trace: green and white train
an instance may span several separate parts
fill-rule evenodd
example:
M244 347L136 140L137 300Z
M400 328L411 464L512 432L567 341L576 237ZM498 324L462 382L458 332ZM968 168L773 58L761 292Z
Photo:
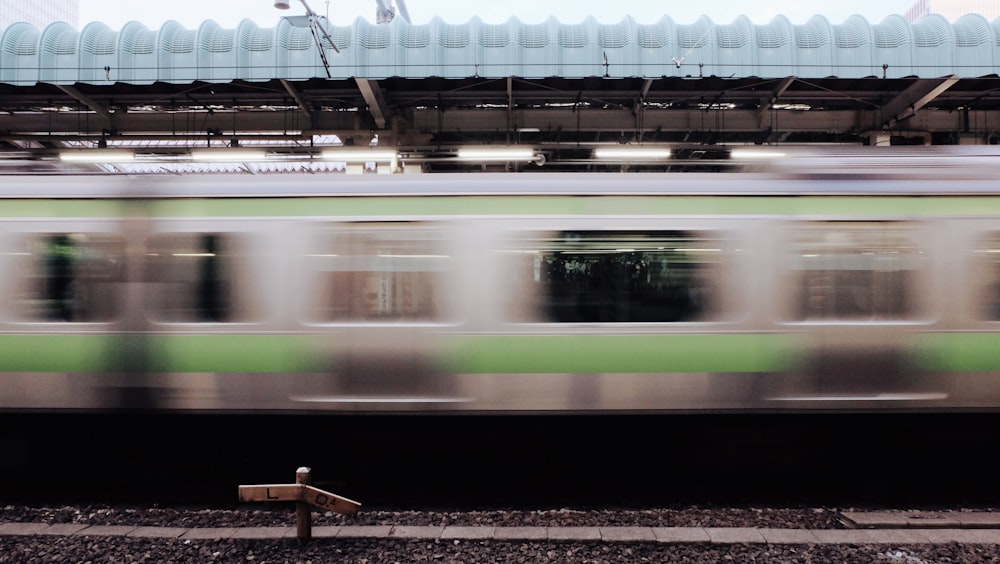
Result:
M903 411L997 410L1000 400L1000 166L982 157L941 161L828 160L782 172L707 174L478 174L373 176L132 178L101 176L0 176L0 411L158 410L192 412L338 413L515 413Z

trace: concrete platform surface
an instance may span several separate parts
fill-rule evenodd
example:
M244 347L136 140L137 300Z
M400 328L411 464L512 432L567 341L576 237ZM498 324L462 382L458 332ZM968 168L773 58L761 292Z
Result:
M801 545L834 544L869 545L874 544L946 544L951 543L1000 545L1000 529L972 528L816 529L661 527L485 527L391 526L345 526L313 526L313 538L331 540L350 538L403 539L464 541L494 540L505 542L669 543L678 544L790 544ZM0 523L0 536L28 536L51 535L74 536L126 536L134 538L179 538L187 540L243 539L279 539L296 538L296 527L240 527L196 528L128 526L28 523Z
M933 528L945 529L968 528L1000 528L1000 513L990 512L976 512L948 511L944 512L924 511L890 511L848 512L841 512L841 520L847 527L861 529L906 528L928 529Z

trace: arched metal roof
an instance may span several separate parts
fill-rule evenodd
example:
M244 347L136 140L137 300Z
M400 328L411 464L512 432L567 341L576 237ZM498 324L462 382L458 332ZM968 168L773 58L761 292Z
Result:
M911 24L894 15L875 25L856 15L837 25L818 15L798 26L781 16L761 26L742 16L729 24L717 24L705 16L691 24L677 24L668 16L653 24L640 24L630 17L614 24L602 24L591 18L577 24L563 24L553 18L537 25L512 19L502 24L486 24L476 17L465 24L449 24L440 19L416 26L398 18L388 25L376 25L360 18L349 26L330 26L329 34L341 52L327 51L330 79L511 77L538 78L782 77L819 78L981 77L996 74L1000 56L1000 19L991 23L979 15L968 15L951 24L941 16L933 15ZM11 25L0 34L0 83L19 86L39 84L132 84L292 80L328 77L310 29L293 18L282 18L275 28L263 28L246 19L235 29L223 29L212 20L191 31L172 21L153 31L134 21L117 32L97 21L78 31L64 23L54 23L42 30L25 23Z

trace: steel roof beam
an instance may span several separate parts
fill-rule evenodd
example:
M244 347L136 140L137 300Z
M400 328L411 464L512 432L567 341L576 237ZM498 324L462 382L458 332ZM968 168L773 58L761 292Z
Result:
M700 108L665 109L645 107L643 111L643 129L676 132L692 131L747 132L765 133L768 128L760 125L758 109L705 110ZM631 108L611 109L516 109L512 118L518 126L536 128L543 132L571 131L586 132L618 132L629 129L622 124L634 123ZM470 136L504 131L510 118L506 108L482 109L465 109L457 108L444 112L430 109L413 112L409 119L409 127L418 131L459 132ZM878 111L874 110L860 112L855 109L836 110L779 111L780 131L836 133L847 133L865 130ZM955 112L930 112L921 115L919 129L935 132L958 131L961 126L960 114ZM989 115L996 119L997 112L982 110L977 115Z
M287 92L291 96L305 116L306 122L304 129L312 129L313 117L311 108L303 95L299 92L297 88L287 80L281 78L280 82Z
M775 135L774 129L777 124L776 119L780 114L774 113L774 108L777 101L781 98L797 79L795 76L788 76L781 80L767 99L762 101L758 113L758 120L759 126L762 131L762 137L757 140L761 143L775 140L771 138ZM778 134L778 142L788 134L784 134Z
M389 111L381 88L376 81L356 77L355 81L374 120L377 129L386 129Z
M49 91L27 94L16 91L0 91L0 112L38 111L62 113L79 113L73 107L86 99L91 110L109 117L116 114L100 104L113 97L118 108L128 107L128 115L160 111L197 111L207 105L229 108L235 104L242 112L256 108L273 113L275 106L291 109L296 107L311 115L320 107L338 110L354 107L362 109L375 98L366 101L356 83L349 89L326 89L309 87L307 97L301 84L274 81L277 88L219 94L198 93L199 108L185 100L183 93L153 91L149 92L118 91L99 89L80 91L74 87L52 85ZM1000 109L1000 97L987 97L991 91L1000 91L1000 87L989 89L989 84L975 89L959 84L942 91L951 82L929 81L940 88L936 91L925 83L912 92L906 90L914 84L910 81L893 87L861 89L854 83L847 85L849 89L828 85L812 88L799 88L795 82L780 95L780 103L809 105L814 109L854 109L864 111L884 106L883 115L890 117L885 111L904 111L911 105L924 107L929 100L938 108L949 110L972 104L977 108ZM452 90L436 94L434 90L391 89L394 106L402 109L435 106L444 107L482 107L488 104L510 106L510 99L505 80L493 88ZM604 108L614 105L633 108L640 88L627 90L585 89L566 92L543 89L517 88L516 101L521 108L530 106L545 107L573 105L579 109L585 108L590 100ZM665 107L682 108L699 104L718 95L718 91L662 89L654 83L644 97L646 108ZM750 89L727 90L725 100L747 108L764 108L778 91ZM386 91L386 83L378 82L379 90ZM866 129L882 123L864 123ZM381 110L389 122L386 105ZM119 111L116 119L123 119L125 112ZM929 93L927 100L921 100L921 93Z
M109 124L113 119L113 115L110 110L89 96L81 92L73 86L63 85L54 85L60 90L86 106L96 113L109 121Z
M902 121L912 117L930 102L938 97L959 81L957 76L953 75L942 79L919 79L882 107L881 112L882 117L880 127L885 128L890 128Z
M514 115L515 105L513 91L513 78L509 76L506 80L507 110L507 125L506 129L507 133L507 143L510 144L511 140L512 129L514 128Z
M774 105L785 93L789 88L797 79L792 75L781 80L777 87L771 94L766 104L762 104L760 110L760 119L763 122L767 115L767 113L773 109Z
M617 109L561 108L519 108L510 113L507 108L456 108L443 112L431 106L407 112L407 125L398 132L400 138L415 133L463 132L471 136L487 133L505 132L512 122L520 128L537 128L540 132L571 131L627 131L636 120L630 107ZM700 130L765 132L771 124L760 124L758 109L705 110L700 108L659 108L647 106L642 109L642 130L683 131ZM878 110L859 111L854 107L832 110L777 110L779 131L847 132L872 130L880 115ZM231 116L218 114L208 120L204 114L186 117L164 112L130 113L127 117L127 130L133 134L157 134L167 137L205 137L205 127L231 128ZM0 113L0 138L26 136L31 138L78 134L81 119L74 113L35 112L24 114ZM358 122L356 112L319 112L312 123L311 134L336 134L342 136L347 132L372 133ZM253 131L271 132L288 130L288 118L281 112L241 112L239 116L239 133L254 137ZM921 112L906 128L939 133L964 131L962 112ZM971 123L987 124L1000 123L1000 111L987 109L972 109L968 113ZM983 133L996 131L981 127Z
M640 90L638 97L634 100L632 108L634 113L638 113L643 106L654 82L652 79L646 79L643 83L643 85Z

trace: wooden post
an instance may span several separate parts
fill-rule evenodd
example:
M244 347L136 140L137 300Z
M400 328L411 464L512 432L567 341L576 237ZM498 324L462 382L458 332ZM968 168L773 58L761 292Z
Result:
M311 528L312 522L310 505L300 499L296 504L296 525L297 537L300 541L311 540ZM311 469L307 467L299 467L296 472L296 478L295 483L304 486L311 485Z
M296 472L295 484L240 485L238 489L240 502L283 501L296 501L296 520L297 538L301 541L309 541L312 535L311 527L312 523L311 506L345 515L353 515L361 508L360 503L311 486L311 469L307 467L299 467Z

